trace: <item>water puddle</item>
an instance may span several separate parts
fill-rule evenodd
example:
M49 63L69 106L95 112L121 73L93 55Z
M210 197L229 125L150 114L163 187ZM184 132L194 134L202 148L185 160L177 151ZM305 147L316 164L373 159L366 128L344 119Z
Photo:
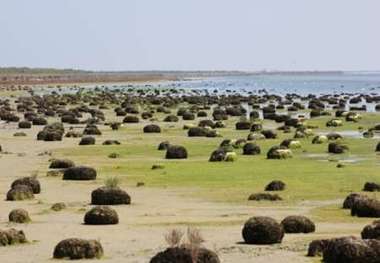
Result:
M349 163L356 163L367 160L367 158L359 157L354 155L350 156L339 156L331 154L325 153L320 153L316 154L312 153L313 154L304 154L303 156L306 158L311 159L322 162L330 162Z
M341 131L335 132L341 135L345 138L349 138L360 139L364 138L363 136L363 132L359 131L351 130L347 130L345 131ZM380 133L378 132L374 132L374 136L367 139L379 139L380 137ZM319 132L318 135L326 135L332 132Z

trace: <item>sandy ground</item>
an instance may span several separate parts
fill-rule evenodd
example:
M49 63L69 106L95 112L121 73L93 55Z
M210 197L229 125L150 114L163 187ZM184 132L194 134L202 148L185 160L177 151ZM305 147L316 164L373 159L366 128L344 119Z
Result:
M299 214L307 215L312 208L328 204L341 202L341 200L334 200L327 202L305 202L293 207L256 207L251 204L232 204L214 203L187 197L177 189L159 189L144 187L125 189L132 197L132 206L114 206L119 215L120 224L111 226L87 226L82 224L85 211L91 208L89 204L91 191L102 185L102 181L88 182L70 182L46 176L40 173L39 178L43 190L34 200L18 202L5 201L5 195L14 179L29 175L34 171L47 167L51 156L41 153L62 147L68 147L76 144L78 140L65 140L61 142L39 142L34 139L38 128L27 131L28 137L12 137L16 129L8 126L0 126L0 144L9 154L0 154L0 193L2 197L0 203L0 229L12 227L24 230L30 244L5 247L0 247L0 262L51 262L54 246L64 238L75 237L100 240L104 248L105 256L100 262L148 262L153 255L166 247L164 236L169 229L178 228L185 230L187 225L197 224L206 240L205 246L216 251L222 262L306 262L314 261L304 256L310 240L323 237L359 232L363 225L357 224L339 225L339 234L335 224L324 223L317 225L317 232L309 235L286 235L281 245L267 246L251 246L242 244L241 229L245 220L252 216L267 215L280 220L288 215ZM8 223L8 213L15 208L23 208L29 211L33 223L17 225ZM49 209L54 202L64 202L68 204L68 209L55 213Z

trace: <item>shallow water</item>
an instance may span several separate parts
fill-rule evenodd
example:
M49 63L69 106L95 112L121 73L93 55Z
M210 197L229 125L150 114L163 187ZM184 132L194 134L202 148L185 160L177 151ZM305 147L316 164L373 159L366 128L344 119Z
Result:
M346 130L344 131L338 131L337 133L341 135L345 138L352 138L359 139L364 138L363 136L363 132L352 130ZM380 133L376 132L374 132L374 136L370 138L365 138L368 139L379 139L380 137ZM319 132L318 135L326 135L330 133L331 132Z
M276 94L282 96L288 94L296 94L302 96L310 94L318 95L329 94L355 94L353 95L363 94L380 95L380 72L376 73L357 73L351 72L349 73L319 74L283 74L238 76L212 77L200 79L190 79L178 81L161 81L150 83L119 83L93 84L62 86L60 88L54 87L48 89L44 86L37 86L34 88L35 94L41 95L53 92L62 93L69 93L73 94L82 91L86 91L95 89L100 90L117 91L121 90L135 92L142 89L150 90L157 89L166 90L166 94L173 96L179 96L184 94L203 95L208 95L212 94L221 95L231 95L235 94L244 95L255 95ZM366 103L363 98L361 102L354 104L347 103L345 110L349 110L351 106L360 107L365 104L367 112L376 112L375 107L377 103ZM294 101L299 102L307 108L308 102L295 98ZM248 112L247 117L252 109L249 105L243 105ZM174 88L180 91L175 95L169 90ZM332 106L326 104L327 109L331 109Z
M246 92L259 93L264 89L270 93L284 95L288 93L295 93L300 95L315 94L319 95L322 94L359 93L367 94L380 92L380 73L359 73L351 72L342 74L289 74L267 75L241 76L235 76L211 78L200 80L196 80L184 82L176 82L177 86L199 89L205 89L213 91L215 88L219 91L228 93L233 92L248 93Z
M114 90L116 89L145 88L169 88L184 89L188 91L211 93L217 90L218 94L231 94L235 93L246 94L265 94L265 92L282 95L289 93L295 93L301 95L314 94L318 95L323 94L360 93L369 94L374 93L379 94L380 90L380 73L346 72L348 73L320 74L261 74L245 76L212 77L199 79L190 79L178 81L161 81L153 83L125 84L116 84L112 83L108 84L93 84L73 86L62 86L63 90L71 87L73 91L77 91L79 87L85 89L94 88ZM55 87L53 90L58 91Z
M320 153L322 154L304 154L304 157L308 158L322 162L331 162L350 163L358 163L358 162L367 160L366 158L358 157L354 155L346 156L341 156L334 154L324 153Z

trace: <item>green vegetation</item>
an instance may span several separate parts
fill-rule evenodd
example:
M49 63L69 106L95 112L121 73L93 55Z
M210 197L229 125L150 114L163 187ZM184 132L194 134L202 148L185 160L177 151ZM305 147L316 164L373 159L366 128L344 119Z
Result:
M27 92L26 91L18 90L0 90L0 97L14 97L23 96L27 95Z
M44 68L38 68L18 67L0 67L0 74L5 74L3 75L10 74L67 74L84 73L88 73L89 71L70 69L64 69Z
M107 187L111 188L115 188L119 186L120 182L120 181L119 177L115 176L111 177L109 177L104 180L104 185Z
M280 131L277 139L258 140L257 144L261 147L262 155L254 156L242 156L242 149L235 149L238 155L236 162L221 162L214 163L208 162L211 152L217 148L223 139L229 138L233 139L246 138L249 131L235 131L234 124L239 118L231 118L227 122L227 128L219 129L223 137L215 138L187 138L187 131L182 129L184 122L173 124L159 123L164 131L160 134L142 134L143 123L123 126L117 131L106 130L103 134L103 138L117 136L123 145L111 146L104 146L98 145L60 150L58 154L68 156L77 162L94 166L98 169L100 177L118 176L123 183L133 185L143 180L148 187L173 187L187 189L192 189L192 195L214 201L246 203L249 194L263 191L266 184L273 180L283 180L287 185L286 190L278 193L284 198L283 202L271 203L272 206L298 203L305 200L312 201L334 200L342 199L351 192L360 191L365 181L380 181L378 170L379 157L374 150L378 141L374 139L352 138L346 137L343 142L349 146L349 153L332 155L327 153L327 144L311 144L312 137L299 140L303 146L299 149L292 150L295 157L285 160L266 160L266 153L271 146L279 145L283 139L292 137L294 133L285 134ZM332 117L321 117L307 121L308 124L320 127L313 132L348 131L358 131L359 126L368 129L376 123L378 115L374 114L363 114L363 119L357 123L344 123L343 127L326 128L325 123ZM185 160L164 160L165 152L157 150L158 143L167 139L171 143L185 146L189 154L189 158ZM321 210L311 212L322 219L325 215L338 219L346 216L346 212L337 207L326 206ZM112 159L107 157L114 152L120 153L120 158ZM164 165L164 169L151 169L153 165L159 163ZM264 121L264 127L273 127L274 122ZM338 161L346 164L343 168L337 168Z

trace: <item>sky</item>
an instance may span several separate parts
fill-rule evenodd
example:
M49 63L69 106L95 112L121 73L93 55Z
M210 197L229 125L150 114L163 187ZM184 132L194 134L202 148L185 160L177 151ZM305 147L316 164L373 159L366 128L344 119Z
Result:
M249 71L272 70L380 70L380 0L375 0L0 0L0 67L11 66L70 68L93 70L245 70Z

